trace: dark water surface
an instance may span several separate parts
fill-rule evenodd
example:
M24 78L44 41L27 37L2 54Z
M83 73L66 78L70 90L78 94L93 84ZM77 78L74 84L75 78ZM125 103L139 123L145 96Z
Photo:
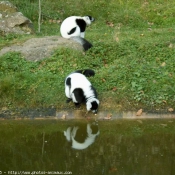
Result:
M64 134L68 127L78 126L80 128L84 128L78 139L82 141L83 134L86 134L87 124L94 121L87 121L83 119L83 120L11 120L0 120L0 174L62 174L85 175L138 175L175 175L175 119L139 119L130 120L128 119L122 119L107 121L98 121L98 124L100 133L94 140L94 142L85 149L81 150L73 149L71 146L71 142L68 142Z

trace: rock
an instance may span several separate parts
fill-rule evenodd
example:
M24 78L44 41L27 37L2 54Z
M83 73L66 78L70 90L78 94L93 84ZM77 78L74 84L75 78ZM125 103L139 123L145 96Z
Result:
M12 13L17 12L17 7L13 5L13 4L8 1L0 1L0 12L2 12L6 13L4 12L8 13Z
M11 33L22 34L27 34L34 33L33 25L31 21L31 20L26 17L20 12L18 12L16 7L8 1L0 1L0 31L4 33L5 34Z
M28 60L32 61L36 61L41 60L47 57L51 56L55 49L59 48L60 47L68 47L77 50L83 51L83 49L81 45L72 40L61 38L63 37L57 36L45 36L47 37L39 38L33 38L28 40L22 44L14 45L8 47L4 47L4 48L0 50L0 56L8 52L15 52L13 51L19 52Z

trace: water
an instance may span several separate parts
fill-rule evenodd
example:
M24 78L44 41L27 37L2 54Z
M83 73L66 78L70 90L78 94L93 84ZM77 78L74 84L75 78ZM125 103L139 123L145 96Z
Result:
M0 174L62 174L85 175L151 175L175 175L175 119L139 119L132 120L126 119L119 119L110 121L102 120L97 122L99 130L99 133L95 136L93 142L85 148L81 150L72 148L72 142L69 142L64 135L64 131L71 127L73 132L73 128L78 126L81 132L74 133L75 139L82 143L86 134L87 124L93 124L93 120L88 120L83 119L83 120L12 120L0 120ZM91 133L89 137L98 132L97 129Z

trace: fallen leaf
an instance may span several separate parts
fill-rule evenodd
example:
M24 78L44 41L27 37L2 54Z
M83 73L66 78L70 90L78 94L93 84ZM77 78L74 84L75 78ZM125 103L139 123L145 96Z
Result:
M107 21L106 24L111 27L114 27L114 23L112 22Z
M115 42L119 42L119 38L117 36L115 40L117 41Z
M171 42L168 47L171 48L173 48L173 44Z
M66 115L64 113L61 118L61 119L65 120L66 119Z
M112 114L109 114L105 117L103 118L106 120L110 120L112 118Z
M107 81L103 78L102 81L105 82Z
M169 77L172 77L173 76L172 73L169 73Z
M87 120L91 120L91 117L87 116L86 118Z
M168 110L169 112L173 112L175 110L173 108L169 108Z
M59 25L62 21L61 20L57 20L57 22Z
M49 19L49 23L52 23L52 19Z
M155 23L148 22L148 25L153 25Z
M116 91L117 89L117 87L113 87L113 89L111 90Z
M117 170L117 168L115 167L111 167L109 170L110 173L118 171Z
M108 68L108 64L104 64L104 67Z
M161 67L164 67L166 64L164 61L161 65Z
M136 116L141 116L143 111L142 109L141 109L137 111Z
M5 111L9 108L5 107L1 107L3 108L0 110Z

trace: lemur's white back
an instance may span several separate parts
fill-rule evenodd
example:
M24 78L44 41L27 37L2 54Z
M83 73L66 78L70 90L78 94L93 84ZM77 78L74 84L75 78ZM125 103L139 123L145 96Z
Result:
M66 18L62 23L60 28L60 32L62 36L63 37L65 38L69 38L73 36L77 36L81 37L81 34L79 26L77 25L75 20L76 20L78 16L73 16ZM75 32L69 35L68 33L74 28L76 28ZM81 18L80 16L79 18Z

